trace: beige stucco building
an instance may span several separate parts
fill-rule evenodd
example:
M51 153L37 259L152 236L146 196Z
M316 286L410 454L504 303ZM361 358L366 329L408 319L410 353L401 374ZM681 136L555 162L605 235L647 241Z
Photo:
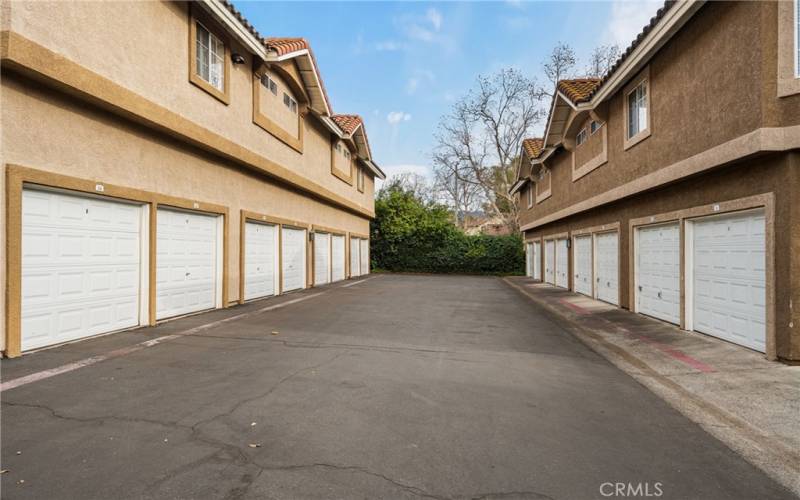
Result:
M795 0L778 2L710 2L692 1L667 3L605 77L560 81L543 138L525 140L518 180L512 190L520 195L521 223L528 254L528 274L533 277L693 331L697 331L764 353L769 359L800 360L800 74L800 4Z
M369 271L368 245L369 221L374 215L374 178L384 176L372 158L363 121L356 115L334 115L313 55L304 39L265 39L225 0L191 2L28 2L3 0L0 47L2 58L2 158L0 227L2 255L0 317L0 348L6 356L99 334L152 324L169 318L365 274Z

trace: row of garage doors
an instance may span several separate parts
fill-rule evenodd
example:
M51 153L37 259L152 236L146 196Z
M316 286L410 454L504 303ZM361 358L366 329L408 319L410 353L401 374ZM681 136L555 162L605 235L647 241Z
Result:
M25 188L22 199L21 345L22 351L147 324L150 283L149 246L149 206L91 195ZM222 286L223 254L223 216L158 206L156 216L155 318L159 320L223 306ZM247 221L244 225L243 265L244 299L248 300L305 288L308 229ZM345 235L317 232L314 236L314 284L322 284L345 279ZM368 240L352 238L357 248L356 261L351 274L355 276L368 273Z
M681 308L684 308L683 328L709 334L763 352L766 345L766 247L764 210L754 210L685 220L683 237L680 221L635 227L633 237L633 311L681 326ZM527 243L527 275L562 288L570 288L570 250L572 250L571 290L619 306L619 232L611 231L594 233ZM682 275L685 284L683 305L681 299L681 285Z

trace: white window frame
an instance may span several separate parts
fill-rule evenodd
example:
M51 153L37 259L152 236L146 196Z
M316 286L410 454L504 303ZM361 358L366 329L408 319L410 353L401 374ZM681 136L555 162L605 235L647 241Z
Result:
M296 114L297 112L297 101L287 93L285 91L283 94L283 102L286 107L292 112Z
M793 20L794 34L794 52L793 52L795 64L795 78L800 78L800 0L794 0L794 16Z
M603 124L595 120L592 120L589 125L590 135L592 135L599 131Z
M195 20L195 71L197 76L217 90L221 92L225 92L225 55L226 51L224 42L202 23L198 20ZM201 48L205 48L208 55L205 63L208 73L207 77L203 75L201 62L201 56L202 52ZM214 75L212 75L212 70L214 59L218 59L218 80L216 84L214 81ZM207 46L203 45L201 30L208 34L208 39ZM221 54L217 51L221 50Z
M644 80L637 85L626 95L627 109L627 117L626 138L630 139L643 132L647 127L647 116L649 112L647 86ZM636 129L632 130L633 121L632 118L635 118L635 123ZM632 103L635 108L632 107Z
M624 117L623 122L624 129L623 133L624 145L625 150L629 149L651 135L652 127L652 88L650 82L649 67L646 67L642 72L625 87L623 94ZM631 133L630 122L631 113L630 104L632 94L635 93L641 89L641 97L635 101L642 104L643 108L637 106L637 122L639 126L632 135Z
M584 128L580 130L576 136L576 146L579 146L585 143L588 138L588 134L586 128Z
M530 208L533 206L533 199L534 201L533 191L535 187L535 183L530 183L528 184L527 195L527 207Z
M264 73L261 77L260 81L262 86L269 91L274 95L277 96L278 92L278 87L276 81L269 76L268 74Z

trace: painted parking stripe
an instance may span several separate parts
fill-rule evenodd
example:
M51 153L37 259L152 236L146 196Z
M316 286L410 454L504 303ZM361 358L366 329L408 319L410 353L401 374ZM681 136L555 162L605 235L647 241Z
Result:
M101 355L89 357L79 361L52 368L0 383L0 393L18 387L66 373L104 361L120 357L182 337L198 333L231 321L257 314L278 309L319 296L326 292L319 292L262 308L251 312L239 314L195 327L177 333L159 337L126 347L120 348Z
M368 278L366 279L365 279L349 283L341 286L342 288L354 286L365 282L373 278Z

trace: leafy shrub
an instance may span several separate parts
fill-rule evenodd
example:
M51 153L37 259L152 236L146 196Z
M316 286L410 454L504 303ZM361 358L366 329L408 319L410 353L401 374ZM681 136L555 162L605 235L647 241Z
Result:
M442 205L423 202L411 192L395 186L380 190L375 205L376 217L371 224L371 255L373 268L399 272L457 273L466 274L523 274L525 261L522 241L520 235L495 236L466 234L453 224L449 211Z

